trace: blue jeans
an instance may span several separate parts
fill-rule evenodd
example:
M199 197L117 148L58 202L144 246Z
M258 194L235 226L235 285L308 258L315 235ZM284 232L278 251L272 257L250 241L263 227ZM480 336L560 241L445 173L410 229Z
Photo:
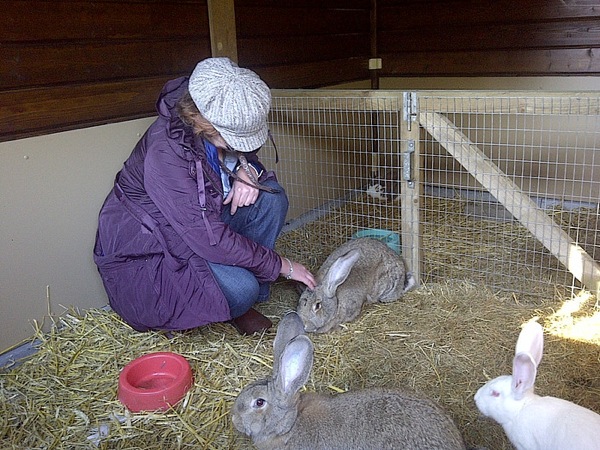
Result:
M222 220L238 233L266 247L273 249L276 241L285 223L289 202L284 190L276 181L267 181L264 185L277 189L279 193L260 192L257 200L254 205L238 208L234 215L230 215L230 205L225 205L222 215ZM270 283L259 283L254 274L245 268L208 262L210 267L216 279L228 302L232 318L239 317L249 310L255 303L268 300L270 292Z

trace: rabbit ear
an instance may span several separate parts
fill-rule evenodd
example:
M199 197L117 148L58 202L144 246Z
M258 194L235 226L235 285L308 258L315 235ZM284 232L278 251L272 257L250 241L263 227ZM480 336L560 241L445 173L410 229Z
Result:
M515 354L524 353L529 355L536 366L539 365L542 358L543 350L543 328L537 321L530 321L524 325L521 331L516 344Z
M530 355L523 353L518 353L513 360L513 369L511 390L515 399L519 400L523 398L524 394L534 386L537 371L537 367Z
M515 399L520 400L529 389L533 388L537 372L537 367L541 361L543 350L543 330L541 325L537 322L531 321L524 326L517 341L515 352L515 356L513 360L512 391Z
M287 344L299 335L305 334L305 328L302 320L296 312L292 311L283 316L278 325L276 336L273 343L274 355L273 372L275 376L279 369L279 361L284 350Z
M327 273L323 282L325 294L329 297L333 297L337 289L347 278L352 268L360 256L361 254L360 249L354 249L340 257L332 264Z
M274 374L274 385L279 395L288 398L300 390L300 389L308 380L313 363L313 347L312 343L308 337L304 335L300 335L287 344L281 356L278 366L278 372Z

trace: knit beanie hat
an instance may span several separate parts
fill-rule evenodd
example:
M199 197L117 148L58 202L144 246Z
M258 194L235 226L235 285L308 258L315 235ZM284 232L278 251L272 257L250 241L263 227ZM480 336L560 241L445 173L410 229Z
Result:
M243 152L250 152L256 150L264 144L268 136L267 118L271 104L271 95L269 87L251 70L238 67L233 61L224 57L206 59L198 63L190 77L188 89L193 100L199 111L215 128L229 145L235 150Z

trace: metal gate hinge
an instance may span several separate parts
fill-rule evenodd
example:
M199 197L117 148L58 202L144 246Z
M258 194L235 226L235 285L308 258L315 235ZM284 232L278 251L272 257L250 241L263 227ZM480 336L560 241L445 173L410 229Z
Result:
M403 120L410 122L416 121L417 117L417 97L416 92L403 92Z

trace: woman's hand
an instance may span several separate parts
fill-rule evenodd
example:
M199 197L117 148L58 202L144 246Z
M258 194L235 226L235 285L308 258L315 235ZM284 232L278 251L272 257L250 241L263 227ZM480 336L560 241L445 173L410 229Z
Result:
M223 203L225 204L231 203L230 215L234 215L238 207L248 206L254 204L258 198L259 193L259 189L255 188L235 179L231 188L231 189ZM238 170L237 175L245 181L250 182L248 175L246 174L244 170Z
M316 284L315 279L313 275L306 267L299 263L292 261L285 257L281 257L282 264L281 268L280 275L288 279L289 279L301 282L306 285L309 289L313 290Z

